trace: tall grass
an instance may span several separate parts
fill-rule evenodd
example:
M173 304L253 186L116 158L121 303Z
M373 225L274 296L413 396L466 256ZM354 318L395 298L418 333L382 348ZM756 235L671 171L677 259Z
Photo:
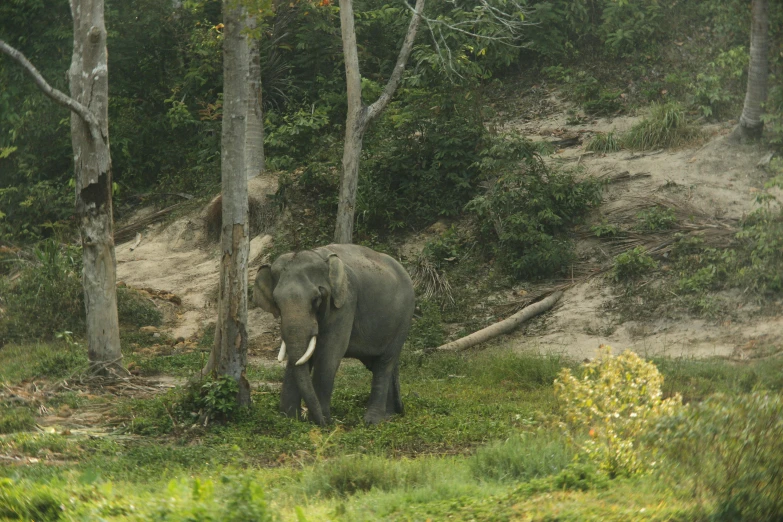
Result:
M668 148L681 146L693 141L702 135L700 129L689 121L683 107L674 102L663 104L652 104L649 116L634 126L623 136L622 145L630 149L643 151L660 148Z
M499 481L524 481L536 478L540 478L558 473L564 469L572 462L574 455L574 449L560 436L555 433L524 433L501 442L497 442L478 449L469 461L469 465L474 477L480 480L489 479Z

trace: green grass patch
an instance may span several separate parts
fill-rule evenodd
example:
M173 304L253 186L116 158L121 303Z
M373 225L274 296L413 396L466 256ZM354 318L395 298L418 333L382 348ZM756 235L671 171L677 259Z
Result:
M622 147L620 137L613 131L606 133L596 133L586 146L584 150L598 153L605 154L619 151Z
M635 150L648 150L662 148L669 148L683 146L696 140L702 135L698 127L688 121L685 111L679 104L671 102L664 104L652 104L648 117L632 127L622 138L623 146Z

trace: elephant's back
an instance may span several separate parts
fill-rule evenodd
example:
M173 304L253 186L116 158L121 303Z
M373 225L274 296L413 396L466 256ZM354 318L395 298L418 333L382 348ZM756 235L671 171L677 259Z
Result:
M392 306L401 312L409 308L412 315L415 300L415 296L411 279L404 267L396 260L390 256L360 245L333 244L322 248L337 255L354 275L359 290L359 301L371 300L381 305Z

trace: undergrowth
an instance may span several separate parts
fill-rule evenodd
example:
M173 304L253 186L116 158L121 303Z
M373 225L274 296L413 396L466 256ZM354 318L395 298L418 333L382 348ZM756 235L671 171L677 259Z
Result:
M687 115L681 105L674 102L660 104L652 104L648 117L635 125L622 137L622 145L630 149L642 151L661 148L670 148L683 146L696 140L702 135L698 127L688 121Z

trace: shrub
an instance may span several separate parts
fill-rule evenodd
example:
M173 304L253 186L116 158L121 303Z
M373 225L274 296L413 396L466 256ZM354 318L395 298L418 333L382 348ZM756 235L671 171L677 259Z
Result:
M638 246L616 256L612 272L612 278L617 282L635 279L657 268L658 264L647 252L643 246Z
M6 313L0 317L0 346L6 343L28 340L51 340L57 332L72 332L78 335L85 332L85 311L81 273L81 248L71 245L63 245L54 240L45 240L32 249L32 261L22 262L20 276L12 284L0 279L0 303L5 305ZM120 322L138 326L161 323L161 314L150 301L133 290L120 287L117 291L118 311Z
M8 478L0 478L0 519L7 520L34 520L43 522L61 520L63 512L63 506L68 504L68 495L59 488L55 486L31 484L24 481L17 482Z
M414 318L407 340L407 343L411 349L418 350L437 347L443 344L445 339L442 322L440 307L437 302L427 299L420 299L418 305L420 316Z
M492 240L492 248L500 263L517 277L539 278L555 275L565 270L573 260L573 246L567 234L571 227L581 221L587 210L601 202L601 184L592 178L578 182L574 173L547 169L525 141L513 137L495 142L482 161L482 167L489 181L486 192L473 199L466 207L479 219L479 232L486 238Z
M306 478L306 487L310 493L318 493L328 496L345 496L373 489L388 491L401 487L422 485L431 482L432 478L429 466L425 463L393 460L377 456L365 455L344 456L322 463L314 469L312 474Z
M584 442L575 443L587 458L611 476L644 472L654 463L645 461L639 439L651 423L663 416L671 415L677 411L681 400L679 395L663 401L661 390L663 378L653 363L645 361L629 350L616 357L611 357L611 348L605 345L600 348L596 360L585 365L581 377L575 377L569 369L562 370L555 382L555 392L562 405L566 431L572 441L577 441L587 431L588 438Z
M509 439L480 448L470 460L469 465L474 476L480 480L486 478L501 481L506 480L527 480L544 477L558 473L569 465L573 459L574 454L572 448L568 446L565 440L553 436L549 433L526 433Z
M699 494L708 493L716 503L715 518L719 520L779 520L783 511L783 482L780 477L783 461L783 400L779 394L761 391L749 394L731 395L717 394L700 403L691 403L673 416L660 418L656 428L647 436L667 460L661 470L679 480L686 479L692 482Z
M8 407L4 405L0 405L0 434L11 433L30 430L35 427L35 419L30 409L21 407Z
M636 216L638 221L635 227L638 231L645 232L654 232L664 230L668 230L674 227L677 223L677 218L673 209L657 205L648 209L640 211Z
M633 126L623 138L622 142L625 147L636 150L646 150L658 148L665 148L681 146L698 138L701 134L700 129L688 121L684 110L679 104L672 102L663 104L653 104L648 117Z

